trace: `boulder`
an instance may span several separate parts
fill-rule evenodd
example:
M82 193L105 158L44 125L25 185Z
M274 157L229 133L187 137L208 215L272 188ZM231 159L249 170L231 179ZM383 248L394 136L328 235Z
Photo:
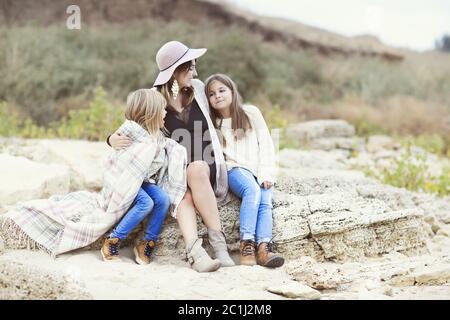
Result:
M26 157L34 161L47 164L57 164L64 165L70 168L71 186L71 191L78 190L84 190L97 191L101 189L103 176L103 163L111 149L105 142L92 142L80 140L23 140L21 144L15 143L6 148L7 152L12 154Z
M370 153L375 153L384 150L395 150L400 148L400 144L396 142L395 142L393 138L385 135L373 135L368 138L366 145L366 151Z
M0 175L2 178L2 182L0 186L0 203L3 205L11 205L21 201L48 197L55 194L63 194L69 192L70 179L69 170L66 166L51 164L44 164L35 162L23 157L17 157L6 154L0 154Z

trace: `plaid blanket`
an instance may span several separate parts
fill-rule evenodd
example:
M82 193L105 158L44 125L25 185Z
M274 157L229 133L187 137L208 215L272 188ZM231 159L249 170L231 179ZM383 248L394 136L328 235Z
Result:
M118 130L133 139L133 144L124 150L114 151L108 156L105 166L103 181L103 187L100 193L94 193L86 191L79 191L64 195L55 195L48 199L33 200L20 204L5 214L2 229L3 236L10 234L12 238L26 240L30 247L39 247L53 256L89 245L99 238L118 222L131 206L143 181L155 180L160 187L167 192L171 201L171 213L175 218L177 208L186 191L186 150L174 141L162 136L156 137L151 135L135 122L127 120ZM160 151L165 153L164 161L154 161Z

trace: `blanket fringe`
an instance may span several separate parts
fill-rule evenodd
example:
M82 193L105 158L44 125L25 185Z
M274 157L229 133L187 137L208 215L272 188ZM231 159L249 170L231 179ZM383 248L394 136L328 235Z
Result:
M43 251L47 253L53 257L55 256L52 252L28 236L11 218L7 217L0 217L0 236L3 240L6 248L11 249L24 249L36 251L39 250Z

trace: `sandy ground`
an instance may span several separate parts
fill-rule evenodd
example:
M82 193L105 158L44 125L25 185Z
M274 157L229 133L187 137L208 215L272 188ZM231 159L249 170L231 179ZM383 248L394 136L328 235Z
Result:
M198 273L190 268L185 262L174 258L158 257L151 264L144 266L139 265L134 262L131 248L125 248L120 251L122 262L104 262L99 251L92 251L80 250L61 255L55 260L43 252L22 250L7 250L2 257L10 258L16 261L37 266L43 269L68 276L80 284L96 299L231 299L288 299L282 296L266 291L266 287L293 282L283 267L276 269L269 269L258 266L238 266L220 269L216 272L210 273Z

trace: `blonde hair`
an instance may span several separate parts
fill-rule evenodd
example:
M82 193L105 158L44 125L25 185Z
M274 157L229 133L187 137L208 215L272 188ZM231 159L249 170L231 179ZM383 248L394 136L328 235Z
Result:
M155 90L149 89L139 89L130 93L127 98L127 104L125 112L125 118L134 121L140 125L151 134L157 134L163 125L162 112L168 103L162 94Z

